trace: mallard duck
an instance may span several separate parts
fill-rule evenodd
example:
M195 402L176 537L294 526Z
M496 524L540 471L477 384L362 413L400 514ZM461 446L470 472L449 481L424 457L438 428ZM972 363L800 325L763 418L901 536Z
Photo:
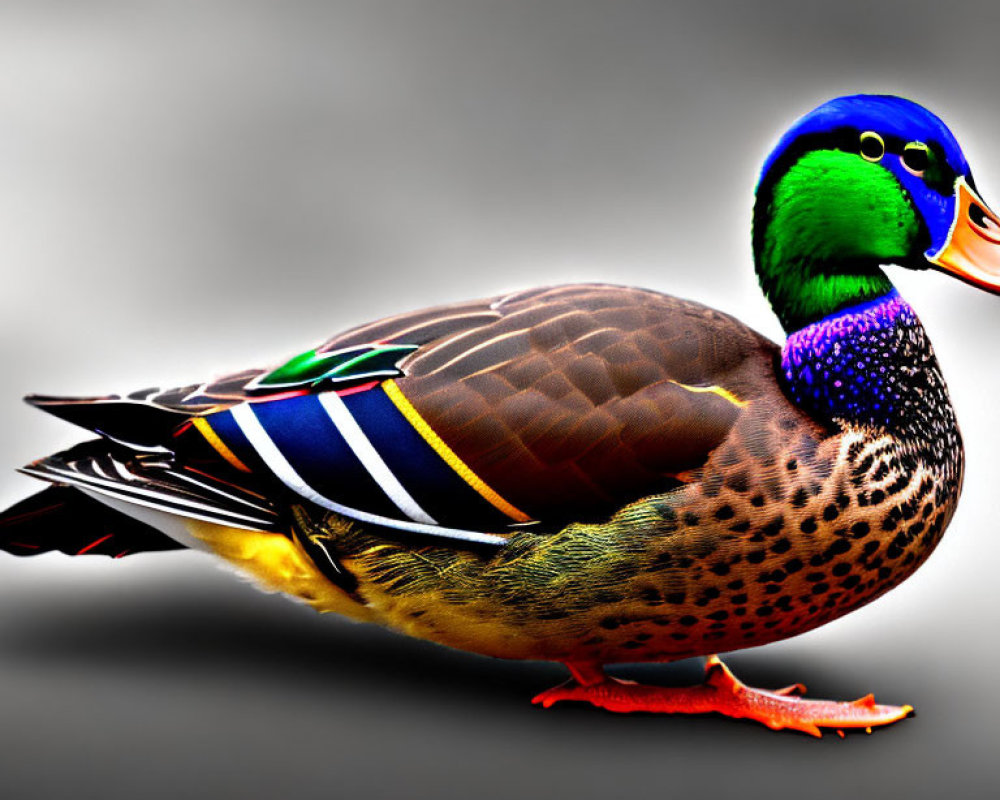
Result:
M536 703L580 700L612 711L715 712L820 735L822 728L868 728L905 718L912 707L804 699L799 685L771 692L743 685L714 654L792 637L855 610L900 583L930 555L955 511L963 477L963 447L947 390L924 328L879 265L939 269L990 292L1000 290L1000 221L981 200L958 142L937 117L914 102L890 96L847 96L827 102L796 122L766 159L756 191L752 244L759 283L788 335L780 347L724 312L651 291L607 285L562 285L411 313L354 328L271 369L253 369L200 385L89 398L28 397L28 402L99 435L22 470L53 485L12 507L0 519L0 547L21 557L48 551L114 556L179 547L208 552L309 605L460 649L502 658L554 660L569 667L571 682L539 694ZM607 677L604 664L671 660L708 655L705 682L687 689L644 686Z

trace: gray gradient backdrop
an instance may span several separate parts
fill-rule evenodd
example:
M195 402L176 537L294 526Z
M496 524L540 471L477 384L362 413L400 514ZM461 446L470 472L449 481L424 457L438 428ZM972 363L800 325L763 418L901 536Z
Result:
M781 333L754 284L749 253L749 216L756 171L773 140L793 118L833 95L857 91L895 92L919 99L942 115L961 139L987 199L1000 197L999 3L521 1L67 2L5 0L0 6L0 415L1 501L14 501L35 487L12 468L77 439L75 431L20 404L24 393L94 393L189 381L282 358L350 325L406 309L542 283L608 279L693 297L734 313L774 338ZM997 519L1000 299L923 272L897 276L937 346L967 438L968 474L962 506L938 552L912 580L873 605L807 636L730 657L738 674L767 686L805 680L814 694L850 697L872 690L885 701L914 703L920 716L882 733L821 740L713 718L620 717L575 706L544 712L528 704L533 693L562 679L558 666L494 662L314 614L281 598L263 595L194 553L141 556L118 562L49 556L25 561L0 554L0 791L6 797L464 797L883 797L997 797L1000 702L995 671L1000 652ZM675 684L699 677L699 662L624 671Z

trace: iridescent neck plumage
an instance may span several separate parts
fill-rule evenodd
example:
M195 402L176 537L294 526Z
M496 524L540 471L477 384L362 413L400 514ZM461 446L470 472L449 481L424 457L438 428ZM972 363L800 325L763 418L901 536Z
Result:
M933 350L921 324L910 306L893 289L884 295L827 316L790 334L782 352L782 372L787 390L795 404L815 417L830 423L842 421L925 439L949 438L947 434L956 429L954 416Z
M801 155L785 172L773 167L761 180L754 209L753 238L755 265L762 288L787 333L792 332L845 309L885 296L893 287L879 266L883 264L904 264L922 252L919 221L892 175L852 154L833 150L818 150Z

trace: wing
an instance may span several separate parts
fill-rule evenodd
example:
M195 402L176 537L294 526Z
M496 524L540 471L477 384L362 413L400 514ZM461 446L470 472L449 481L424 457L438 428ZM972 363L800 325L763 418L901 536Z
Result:
M731 317L698 304L647 291L608 286L590 285L549 288L407 314L355 328L273 369L246 371L211 384L81 400L32 398L33 403L130 447L168 455L172 471L192 470L260 496L309 502L370 524L475 541L499 542L507 525L600 519L642 496L669 490L692 478L756 396L774 389L775 346Z
M420 419L486 484L530 518L555 523L603 518L637 498L668 490L693 477L710 452L722 442L745 407L760 394L774 390L775 345L730 316L704 306L657 293L613 286L585 285L533 290L490 301L461 311L357 329L326 344L331 349L351 346L373 336L385 342L402 342L431 333L434 337L400 364L406 375L393 382Z

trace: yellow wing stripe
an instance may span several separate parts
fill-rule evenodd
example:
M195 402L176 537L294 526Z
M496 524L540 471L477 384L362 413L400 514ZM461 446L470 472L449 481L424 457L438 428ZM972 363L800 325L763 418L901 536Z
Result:
M192 420L193 425L202 435L206 440L226 461L239 470L247 473L252 472L232 451L221 439L212 428L208 421L203 417L194 417Z
M736 395L724 388L716 385L708 386L697 386L689 385L675 381L670 382L684 389L693 393L711 393L721 397L735 406L740 407L746 407L748 403L740 399Z
M471 487L493 506L509 517L519 522L530 522L532 518L508 502L482 480L437 434L420 415L398 387L395 381L390 379L381 384L387 395L399 411L413 427L446 463Z

